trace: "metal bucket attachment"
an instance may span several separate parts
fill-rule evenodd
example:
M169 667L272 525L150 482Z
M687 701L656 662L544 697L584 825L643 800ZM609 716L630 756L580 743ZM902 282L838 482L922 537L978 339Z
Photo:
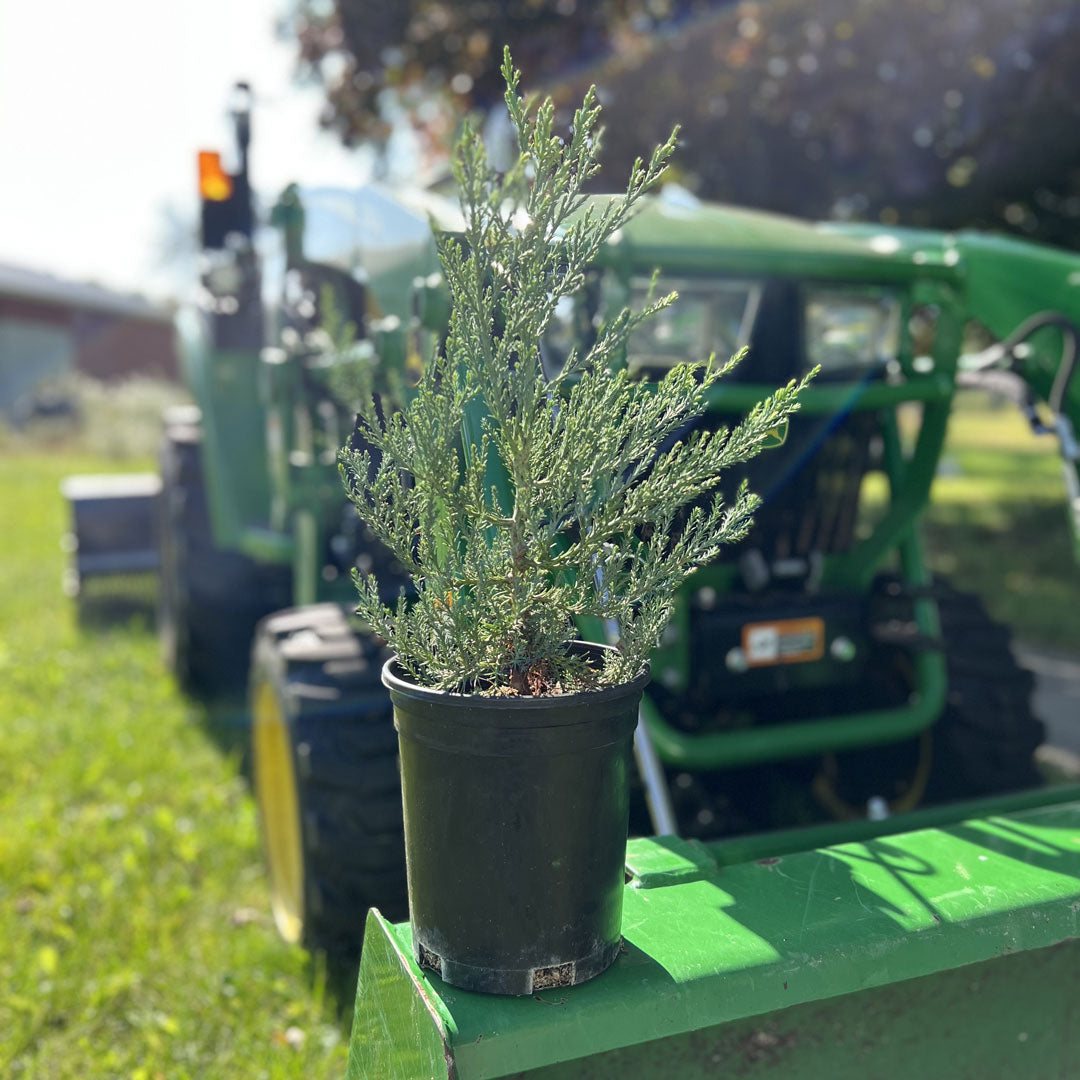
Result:
M727 862L771 842L769 835L707 844L661 836L629 842L620 955L607 971L582 987L534 983L532 995L510 998L462 991L416 963L410 924L390 925L374 908L367 916L347 1080L610 1080L633 1077L687 1080L739 1076L762 1080L810 1077L838 1080L951 1080L962 1075L988 1080L1080 1075L1080 803L1075 785L934 809L937 827L926 827L930 811L859 824L859 839L805 850L793 835L769 857ZM497 938L502 924L493 918L489 933Z
M65 574L65 593L78 596L84 579L96 576L156 572L159 565L157 534L157 500L161 490L161 477L153 473L81 475L66 477L61 485L61 492L70 505L72 528L63 538L63 545L72 555L72 562Z

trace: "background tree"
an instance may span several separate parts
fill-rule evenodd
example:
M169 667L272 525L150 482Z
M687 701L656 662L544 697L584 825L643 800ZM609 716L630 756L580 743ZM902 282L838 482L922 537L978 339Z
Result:
M950 228L971 225L1006 227L1075 247L1080 236L1080 7L1069 0L815 0L774 0L770 3L740 5L652 39L640 53L612 57L560 82L556 97L572 102L584 83L595 82L610 100L609 116L634 116L634 138L654 139L676 112L685 127L679 158L686 170L685 182L705 196L813 217L863 218ZM612 119L604 165L620 169L633 155L619 124Z
M485 108L498 96L498 50L510 42L529 87L546 89L569 108L591 81L599 86L610 129L603 156L605 168L625 173L637 144L660 139L675 121L683 124L680 180L700 195L812 217L832 216L950 227L968 225L1003 227L1070 246L1080 245L1080 32L1080 6L1069 0L781 0L759 2L614 0L588 4L571 0L516 0L503 4L478 0L336 0L320 14L309 1L298 22L303 57L324 72L328 95L327 121L348 140L385 137L386 101L402 101L433 143L452 134L456 113Z
M502 102L503 85L500 74L503 46L508 44L529 85L645 42L652 31L729 4L732 0L299 0L290 30L298 36L302 63L324 81L329 102L323 121L339 132L346 143L387 136L386 103L388 94L413 105L444 94L458 110L488 109Z

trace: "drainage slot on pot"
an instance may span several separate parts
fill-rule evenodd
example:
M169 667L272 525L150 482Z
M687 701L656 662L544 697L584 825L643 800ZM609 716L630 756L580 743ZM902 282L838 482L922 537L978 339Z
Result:
M433 971L441 977L443 962L441 957L423 945L418 943L418 962L421 967L429 969Z
M575 962L571 961L560 965L534 969L532 975L532 990L536 991L574 985L575 967Z

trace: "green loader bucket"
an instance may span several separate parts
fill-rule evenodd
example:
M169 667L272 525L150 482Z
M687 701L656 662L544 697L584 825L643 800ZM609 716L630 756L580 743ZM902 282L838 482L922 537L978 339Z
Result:
M460 991L423 972L413 960L408 924L390 925L374 910L368 917L351 1046L348 1080L623 1080L628 1077L853 1080L1080 1077L1080 787L996 799L992 812L985 802L907 815L908 825L946 817L939 826L903 831L906 819L867 823L859 840L725 865L725 859L748 848L657 838L630 842L623 919L624 950L610 971L587 984L513 999Z

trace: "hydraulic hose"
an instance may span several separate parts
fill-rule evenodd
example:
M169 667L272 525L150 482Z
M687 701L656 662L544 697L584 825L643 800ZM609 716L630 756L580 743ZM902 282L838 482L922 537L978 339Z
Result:
M1057 416L1062 413L1068 388L1075 371L1078 348L1080 344L1080 330L1074 322L1061 312L1048 310L1034 314L1024 321L1004 339L985 353L986 358L978 373L1005 358L1011 357L1017 347L1022 344L1039 330L1049 327L1056 327L1063 332L1063 347L1061 359L1047 401L1050 408ZM984 385L989 389L996 389L988 380L975 378L958 380L969 385ZM1033 402L1027 389L1025 410L1035 422Z

